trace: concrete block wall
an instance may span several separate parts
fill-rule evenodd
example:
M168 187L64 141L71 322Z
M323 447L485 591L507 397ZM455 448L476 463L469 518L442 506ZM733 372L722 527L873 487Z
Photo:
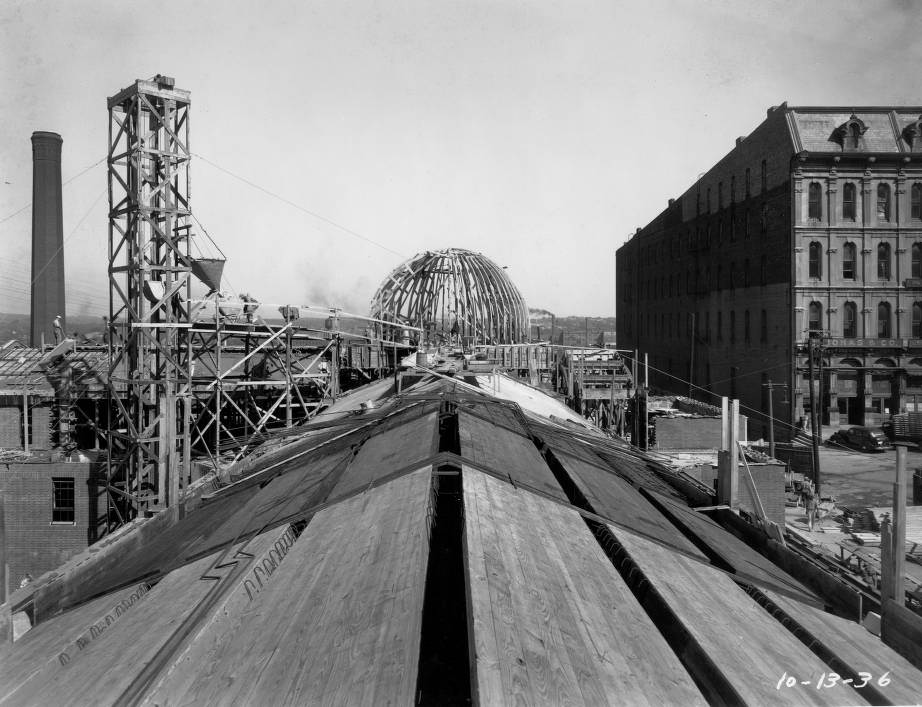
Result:
M27 573L34 578L60 565L71 556L87 547L91 520L91 464L63 462L31 462L11 464L0 464L0 485L5 501L5 523L10 590L17 588ZM75 491L75 523L52 523L53 478L73 478Z

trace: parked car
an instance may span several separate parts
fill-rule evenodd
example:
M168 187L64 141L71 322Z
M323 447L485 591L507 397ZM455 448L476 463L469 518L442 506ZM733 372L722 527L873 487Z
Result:
M884 452L893 449L890 441L882 429L867 427L854 427L844 430L838 431L829 438L829 443L837 444L864 451Z

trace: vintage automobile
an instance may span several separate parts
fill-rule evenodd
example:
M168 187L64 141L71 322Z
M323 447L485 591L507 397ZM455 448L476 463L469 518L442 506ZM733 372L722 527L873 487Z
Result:
M882 429L869 427L854 427L845 430L841 430L835 433L829 438L828 443L835 445L840 445L863 451L885 452L894 448Z

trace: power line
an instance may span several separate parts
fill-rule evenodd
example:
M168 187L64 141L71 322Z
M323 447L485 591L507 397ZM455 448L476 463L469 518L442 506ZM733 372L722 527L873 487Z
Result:
M273 197L314 218L330 225L346 233L389 252L406 261L407 256L387 246L361 234L322 215L308 209L280 195L222 167L201 155L197 153L190 153L195 157L230 176L268 195Z
M62 183L62 188L68 185L94 168L106 160L106 156L99 160ZM32 202L31 201L22 207L11 213L0 220L0 224L4 223L32 206Z

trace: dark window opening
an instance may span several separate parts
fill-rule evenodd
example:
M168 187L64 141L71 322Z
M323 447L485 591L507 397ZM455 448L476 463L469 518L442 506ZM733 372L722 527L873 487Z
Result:
M74 478L52 478L53 490L52 522L57 523L71 523L75 522L75 482Z
M843 279L848 279L852 280L856 279L856 263L857 259L856 254L857 253L855 244L850 242L843 245L843 258L842 273Z
M891 334L891 308L889 303L885 302L881 302L878 306L878 338L890 338Z
M918 302L914 302L912 308L912 332L911 336L914 338L922 338L922 303Z
M885 280L889 280L891 276L890 245L887 243L880 243L877 248L878 268L878 279Z
M843 337L848 338L857 338L857 305L853 302L846 302L844 306L843 321Z
M821 279L822 275L822 247L820 243L816 242L811 242L809 246L809 277L815 279Z
M808 218L820 220L822 217L822 186L817 182L811 182L809 186L808 195Z
M856 187L854 183L848 182L843 186L843 218L854 221L857 215L856 202Z
M918 183L914 183L911 188L911 218L917 220L922 219L922 184Z
M878 219L884 221L890 221L891 192L889 184L879 184L877 190L877 207Z
M918 243L913 243L911 251L911 278L922 278L922 244Z
M823 330L822 329L822 305L818 302L811 302L809 309L809 321L808 328L811 333Z

